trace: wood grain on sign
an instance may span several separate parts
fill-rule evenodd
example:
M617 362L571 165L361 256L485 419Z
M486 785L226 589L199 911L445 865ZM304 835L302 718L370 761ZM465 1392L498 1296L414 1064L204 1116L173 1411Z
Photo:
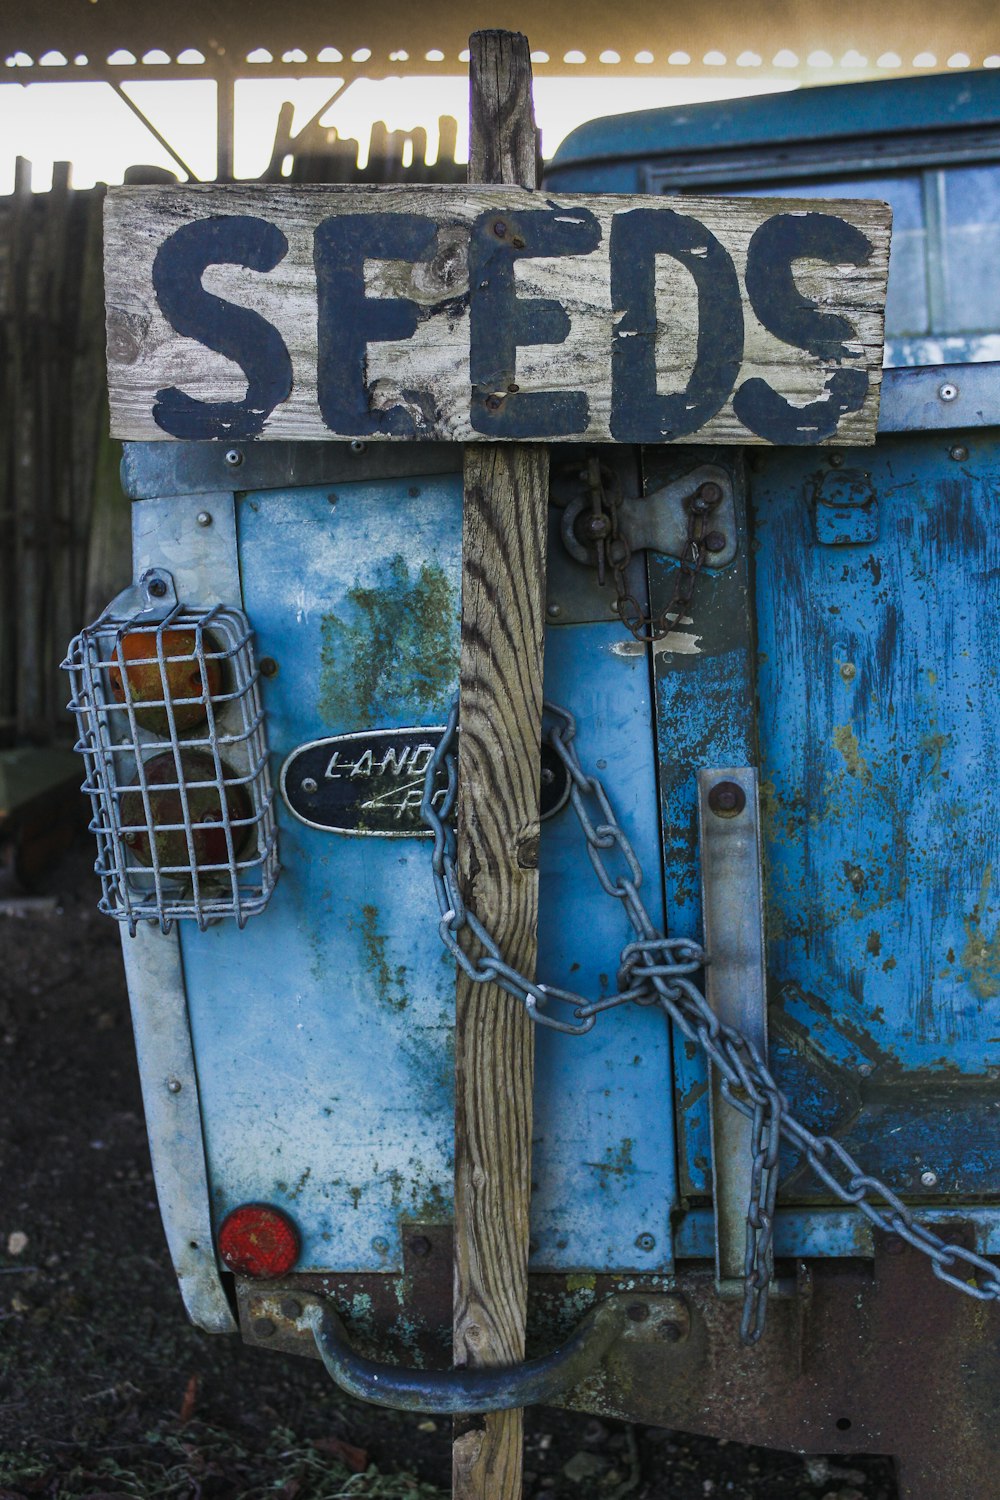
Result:
M426 439L817 444L873 442L876 431L891 213L882 202L544 194L513 186L424 187L255 184L112 189L106 209L106 272L112 429L116 438Z
M545 446L468 446L464 466L461 692L457 828L460 885L465 901L485 921L509 963L533 977L536 959L542 672L549 464ZM524 1357L530 1200L534 1045L532 1022L520 1004L494 984L474 984L459 970L456 993L455 1230L453 1356L457 1366L513 1365ZM470 38L470 175L533 185L537 158L527 38L483 31ZM520 1500L522 1490L523 1413L513 1410L456 1418L453 1447L454 1500Z

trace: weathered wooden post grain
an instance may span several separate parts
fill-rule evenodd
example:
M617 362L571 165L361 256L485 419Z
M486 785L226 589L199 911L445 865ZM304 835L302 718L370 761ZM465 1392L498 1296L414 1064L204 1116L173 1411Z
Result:
M484 443L466 448L464 473L463 576L458 821L460 876L465 898L491 928L508 962L532 974L536 959L537 869L548 449ZM454 1360L456 1364L484 1366L516 1362L523 1357L526 1306L533 1066L532 1022L518 1004L494 985L474 985L460 973L457 988L456 1045ZM521 34L479 31L470 39L470 182L536 186L536 148L528 42ZM453 1493L457 1500L516 1500L522 1489L522 1412L511 1411L458 1419L454 1434Z

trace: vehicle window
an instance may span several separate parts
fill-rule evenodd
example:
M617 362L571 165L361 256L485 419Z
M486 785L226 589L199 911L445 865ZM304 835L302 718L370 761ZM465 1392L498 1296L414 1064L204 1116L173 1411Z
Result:
M943 330L952 333L986 333L1000 328L1000 168L990 166L953 168L939 174L941 219L939 248L944 306Z

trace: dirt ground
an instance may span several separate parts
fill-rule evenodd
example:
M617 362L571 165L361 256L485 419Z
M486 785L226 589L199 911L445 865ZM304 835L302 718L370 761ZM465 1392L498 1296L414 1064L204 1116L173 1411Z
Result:
M98 915L90 848L82 844L42 881L34 895L53 899L22 915L0 914L0 1500L31 1496L138 1497L309 1500L362 1496L424 1499L449 1494L449 1424L365 1407L336 1392L315 1362L291 1360L193 1329L185 1319L163 1241L150 1171L116 924ZM650 1500L894 1500L896 1492L887 1460L807 1458L537 1409L527 1413L525 1496Z

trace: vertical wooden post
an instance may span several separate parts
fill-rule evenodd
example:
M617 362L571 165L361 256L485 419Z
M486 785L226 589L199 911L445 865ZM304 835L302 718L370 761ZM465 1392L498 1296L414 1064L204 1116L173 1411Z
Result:
M541 447L484 444L466 447L464 474L463 575L458 820L460 878L465 899L491 929L508 962L533 974L536 955L537 869L548 449ZM532 1023L517 1002L493 985L474 985L460 974L457 987L456 1055L454 1359L457 1365L505 1365L523 1359L526 1308L533 1067ZM536 186L536 148L528 42L522 35L487 30L470 38L470 182ZM514 1411L462 1418L455 1423L452 1492L457 1500L519 1500L522 1488L522 1412Z

